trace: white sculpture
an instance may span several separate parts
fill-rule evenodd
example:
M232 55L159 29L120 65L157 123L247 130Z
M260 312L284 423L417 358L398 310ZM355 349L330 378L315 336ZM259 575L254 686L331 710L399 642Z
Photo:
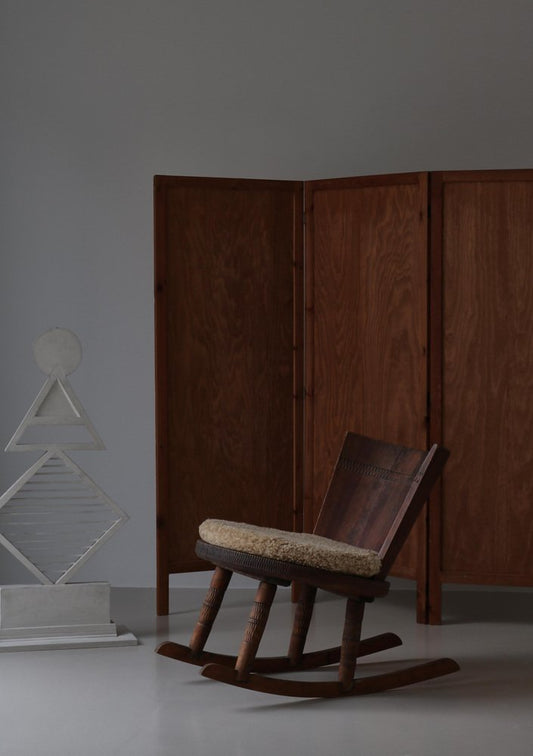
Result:
M69 450L105 449L104 445L66 378L81 363L81 345L74 333L57 328L44 333L33 345L36 364L49 376L7 446L5 451L25 451L44 450L44 454L0 497L0 542L45 585L65 583L110 536L129 518L64 451Z

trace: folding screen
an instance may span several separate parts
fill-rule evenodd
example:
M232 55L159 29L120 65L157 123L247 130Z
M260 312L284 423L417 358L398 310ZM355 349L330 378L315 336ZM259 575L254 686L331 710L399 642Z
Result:
M168 573L202 568L193 553L198 523L206 517L216 516L278 527L312 530L344 432L350 430L422 449L435 441L451 449L450 461L411 538L395 564L393 574L418 580L418 621L440 622L442 581L532 585L533 496L533 171L493 171L485 172L421 173L340 179L304 183L155 177L158 539L159 612L168 612ZM305 191L305 381L304 390L303 197Z

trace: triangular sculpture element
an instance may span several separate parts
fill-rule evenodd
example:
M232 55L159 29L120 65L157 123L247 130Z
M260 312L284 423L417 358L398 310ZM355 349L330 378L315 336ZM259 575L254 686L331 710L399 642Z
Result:
M39 418L53 418L57 417L64 418L66 422L75 422L79 421L81 417L80 412L76 409L75 404L69 396L67 391L59 379L55 379L52 383L47 393L34 413L34 417Z
M78 398L76 396L66 377L60 377L59 370L54 370L42 387L22 421L7 445L4 451L30 451L55 447L72 450L101 450L105 447ZM66 440L69 430L76 432L76 440ZM75 430L71 426L78 426Z

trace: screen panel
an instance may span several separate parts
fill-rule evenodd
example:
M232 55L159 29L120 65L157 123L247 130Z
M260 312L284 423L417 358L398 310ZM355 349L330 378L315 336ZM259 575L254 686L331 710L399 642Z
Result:
M302 487L297 475L301 470L302 368L301 332L302 284L302 183L295 182L213 179L157 176L155 180L157 438L158 452L158 573L198 570L206 565L193 555L200 521L209 517L239 520L292 530Z
M443 442L453 451L443 476L443 502L441 567L443 580L488 583L531 584L533 573L529 556L533 543L533 520L530 515L533 498L533 402L533 216L533 171L442 173L442 246L444 286L443 302L442 427Z
M311 182L306 185L306 273L307 329L306 385L308 396L306 407L306 529L312 529L326 491L327 484L346 431L352 431L425 450L427 443L427 174L404 174ZM395 565L395 573L415 578L424 559L425 523L423 515Z

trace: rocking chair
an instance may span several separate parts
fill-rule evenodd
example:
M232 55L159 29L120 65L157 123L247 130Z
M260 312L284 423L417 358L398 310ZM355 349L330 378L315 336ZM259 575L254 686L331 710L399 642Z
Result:
M206 520L201 526L195 554L215 565L214 574L189 646L164 641L157 649L158 654L202 667L202 676L247 689L280 695L302 697L337 697L373 693L422 681L457 671L457 662L445 658L374 676L354 678L357 658L402 644L400 638L391 632L361 640L361 628L365 604L387 594L389 586L385 579L431 489L441 472L448 456L448 451L435 445L427 453L347 433L313 534L294 533L221 520ZM231 656L203 651L233 571L261 581L238 654ZM301 589L287 656L255 658L277 587L288 586L294 581ZM347 598L344 629L341 646L304 654L304 647L318 588ZM272 674L317 668L334 664L339 664L338 681L305 681L272 677Z

